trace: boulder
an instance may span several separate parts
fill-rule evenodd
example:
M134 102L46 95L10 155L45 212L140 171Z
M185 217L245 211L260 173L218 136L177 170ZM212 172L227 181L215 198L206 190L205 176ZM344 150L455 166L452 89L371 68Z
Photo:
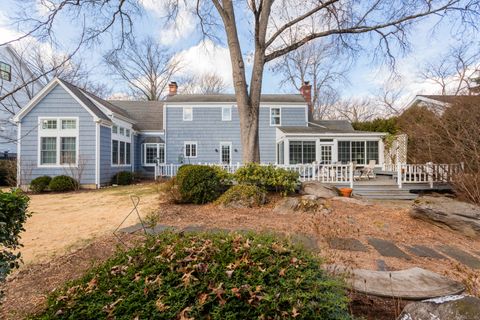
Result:
M372 206L373 204L367 202L359 199L353 198L336 196L331 199L333 201L337 201L355 205L360 206Z
M458 295L453 296L449 296L431 299L418 302L414 302L407 305L397 319L400 320L478 320L480 315L480 299L472 296Z
M471 237L480 237L480 207L475 205L459 201L445 197L436 197L427 196L417 199L410 210L410 214L412 217L424 220L441 227L446 227Z
M339 195L335 187L323 184L317 181L308 181L302 183L302 192L305 194L314 195L320 198L328 199Z
M297 212L306 212L317 213L315 212L329 213L330 209L326 206L323 200L313 195L307 195L300 197L287 197L278 202L274 208L272 212L279 214L289 214Z

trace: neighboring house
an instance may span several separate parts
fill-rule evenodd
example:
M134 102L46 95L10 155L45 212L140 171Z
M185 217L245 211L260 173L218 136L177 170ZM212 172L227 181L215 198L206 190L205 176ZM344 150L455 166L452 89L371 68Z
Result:
M16 126L12 120L13 117L42 87L38 81L23 86L35 76L22 61L11 46L0 46L0 98L20 87L14 94L0 101L0 154L7 152L10 156L16 154L16 138L17 140Z
M238 111L234 95L177 95L177 83L171 83L169 97L163 101L152 102L142 101L105 101L60 79L54 79L15 116L21 138L18 150L20 161L19 179L22 185L27 185L31 179L43 175L51 176L82 171L81 185L96 187L108 184L115 173L121 171L132 171L153 177L155 165L159 163L207 163L230 164L241 162L242 149ZM287 165L313 163L331 163L356 161L360 166L374 159L380 167L383 163L383 133L355 131L347 121L311 121L308 90L303 90L304 94L266 94L262 96L260 109L259 132L261 162Z
M480 95L418 95L409 103L408 103L405 109L407 109L413 106L423 106L428 107L441 112L446 107L455 103L467 103L473 105L480 106Z

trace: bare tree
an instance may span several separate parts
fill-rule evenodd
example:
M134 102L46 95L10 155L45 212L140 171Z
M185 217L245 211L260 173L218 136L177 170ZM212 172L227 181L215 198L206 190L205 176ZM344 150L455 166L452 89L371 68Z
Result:
M332 114L333 105L339 100L339 94L336 86L341 82L347 83L345 75L348 68L348 63L341 64L336 62L339 60L339 50L331 43L327 44L319 41L309 43L294 51L290 52L279 58L272 68L275 72L281 74L283 78L281 82L281 86L292 86L298 91L303 84L308 80L312 86L312 102L314 109L314 118L318 119L327 118Z
M147 39L138 43L133 40L127 41L125 47L120 50L115 50L106 55L105 60L113 73L122 79L127 82L134 96L151 101L155 101L160 100L165 93L170 78L180 70L180 62L162 46L151 38Z
M477 85L475 79L480 76L480 58L479 43L472 42L468 42L455 46L451 46L449 50L442 56L437 59L426 64L420 72L420 76L425 80L432 82L439 88L439 93L443 95L451 94L452 95L468 95L473 93L474 89Z
M256 162L260 161L259 140L259 108L265 64L299 48L311 41L318 38L329 39L345 47L358 48L363 44L378 57L385 55L393 64L395 48L405 49L408 45L408 30L415 22L433 14L439 23L447 17L451 28L458 26L476 26L480 15L480 0L439 0L434 2L430 0L368 0L364 1L316 0L305 0L299 5L299 0L198 0L194 1L166 0L158 5L163 4L169 12L168 16L173 19L178 15L180 8L187 6L198 15L201 29L205 37L223 38L217 33L219 29L224 32L230 53L234 88L240 117L240 130L242 142L242 157L244 162ZM121 34L120 43L124 44L124 35L131 33L133 22L131 16L138 8L138 1L130 0L87 0L83 1L59 0L56 6L49 6L44 19L23 19L33 27L27 34L48 37L52 37L54 21L64 12L71 17L89 17L84 23L85 39L90 40L97 37L119 25ZM238 31L239 25L245 26L245 18L238 20L239 13L245 16L251 24L251 37L241 43ZM247 82L247 72L242 44L253 48L250 78ZM296 34L296 38L286 37L290 34Z
M401 99L404 93L402 86L387 82L377 91L374 102L383 110L378 112L383 114L383 116L396 116L400 115L403 107Z
M369 98L349 98L337 101L333 106L334 117L337 119L343 119L347 120L352 123L358 122L362 122L371 120L380 115L378 111L375 106L374 102Z
M78 155L78 163L75 163L75 159L70 159L69 163L68 161L68 166L64 167L65 174L71 177L77 182L74 186L76 190L80 190L83 176L85 170L88 164L88 159L81 155Z
M213 72L189 77L182 79L182 88L181 92L185 94L215 94L224 93L228 87L224 80L220 76Z

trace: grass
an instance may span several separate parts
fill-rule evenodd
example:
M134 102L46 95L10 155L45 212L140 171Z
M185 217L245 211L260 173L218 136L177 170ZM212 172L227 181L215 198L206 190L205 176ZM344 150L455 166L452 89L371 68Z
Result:
M105 318L128 319L272 319L350 319L347 309L347 299L340 281L329 276L320 268L321 260L300 248L268 235L221 233L209 234L165 232L156 237L149 237L145 243L127 252L118 252L116 256L87 274L81 279L70 283L63 289L53 293L49 298L47 310L33 319L94 319Z

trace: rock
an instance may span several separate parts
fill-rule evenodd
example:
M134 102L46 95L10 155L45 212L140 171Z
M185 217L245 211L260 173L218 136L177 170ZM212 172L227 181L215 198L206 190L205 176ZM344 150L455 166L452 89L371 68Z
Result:
M316 196L311 195L299 197L287 197L278 202L272 212L279 214L289 214L297 212L306 212L317 213L315 212L329 213L330 209L325 205L324 201Z
M472 296L458 295L453 296L449 296L431 299L418 302L414 302L407 305L397 319L400 320L439 320L437 319L446 320L478 320L480 313L480 299Z
M475 205L459 201L445 197L435 197L425 196L416 200L410 211L410 215L414 218L421 219L441 227L446 227L471 237L480 237L480 207Z
M310 195L314 195L320 198L329 199L338 196L338 193L336 189L332 186L326 185L321 183L317 181L308 181L302 183L302 193Z
M343 197L335 196L337 197L334 197L330 200L337 201L360 206L369 206L373 205L369 203L368 202L353 198Z

